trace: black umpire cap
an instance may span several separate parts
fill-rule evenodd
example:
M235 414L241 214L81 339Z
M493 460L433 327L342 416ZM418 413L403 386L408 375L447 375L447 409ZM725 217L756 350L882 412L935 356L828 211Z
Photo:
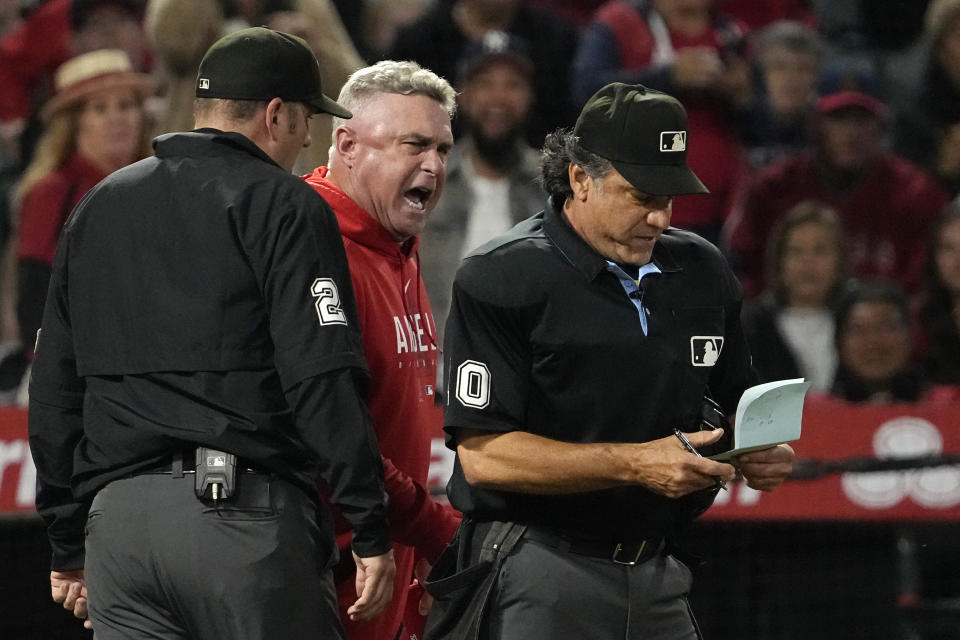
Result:
M686 164L688 137L688 126L686 113L679 101L667 94L638 85L611 83L597 91L585 104L574 128L574 133L584 148L610 161L615 169L635 188L650 195L678 195L704 193L710 192Z
M279 98L285 101L306 103L317 112L327 113L343 118L351 118L353 114L323 93L318 61L306 42L299 37L262 27L251 27L226 35L212 45L200 63L196 84L196 97L241 100L268 100Z

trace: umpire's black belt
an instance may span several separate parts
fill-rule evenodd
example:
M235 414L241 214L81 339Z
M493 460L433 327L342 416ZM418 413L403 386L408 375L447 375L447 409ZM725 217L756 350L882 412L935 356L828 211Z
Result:
M662 550L664 544L663 538L650 538L626 542L605 542L589 540L570 536L535 527L528 527L523 538L563 551L595 558L605 559L617 564L632 565L640 564L654 557Z
M177 475L178 473L189 474L195 473L196 467L196 448L189 448L182 451L178 451L165 458L156 465L138 472L135 476L143 473L152 474L172 474ZM237 459L236 466L237 470L242 473L266 473L242 459Z

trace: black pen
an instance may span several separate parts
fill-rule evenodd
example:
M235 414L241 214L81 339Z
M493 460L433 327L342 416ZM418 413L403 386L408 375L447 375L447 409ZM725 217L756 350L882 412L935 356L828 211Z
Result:
M699 457L703 457L693 446L686 437L680 430L675 428L674 431L675 436L679 439L687 451L694 454ZM726 484L719 476L716 480L717 485L720 489L727 490Z

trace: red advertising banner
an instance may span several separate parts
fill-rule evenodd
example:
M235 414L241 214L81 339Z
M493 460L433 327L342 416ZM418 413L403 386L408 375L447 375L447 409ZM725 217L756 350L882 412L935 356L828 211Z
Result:
M742 484L733 484L728 492L721 491L714 505L703 517L716 520L951 520L960 521L960 465L923 467L906 471L884 471L835 473L811 480L791 480L769 494L755 491ZM921 458L960 453L960 405L947 403L879 406L856 406L826 398L807 398L804 407L801 440L791 444L800 459L833 463L822 466L858 468L868 467L877 458L889 461L906 458Z
M960 520L960 464L901 471L848 472L831 474L812 480L791 480L771 493L758 492L736 482L719 495L716 503L703 517L714 520ZM960 453L960 407L956 404L932 404L881 406L855 406L827 399L808 397L804 407L803 436L792 445L801 459L835 464L848 460L913 458ZM28 447L26 411L16 408L0 407L0 515L34 513L36 474ZM440 493L452 469L453 453L444 447L442 437L433 441L429 486Z
M26 514L35 513L34 505L35 495L36 472L29 449L27 434L27 412L21 409L0 406L0 515L19 513Z

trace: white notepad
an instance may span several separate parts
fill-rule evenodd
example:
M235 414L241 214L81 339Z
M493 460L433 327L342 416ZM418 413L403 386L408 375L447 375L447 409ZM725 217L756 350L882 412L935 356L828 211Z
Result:
M802 411L805 395L812 384L801 378L769 382L751 387L744 391L737 408L735 419L732 450L710 457L715 460L725 461L734 456L771 447L800 439Z

